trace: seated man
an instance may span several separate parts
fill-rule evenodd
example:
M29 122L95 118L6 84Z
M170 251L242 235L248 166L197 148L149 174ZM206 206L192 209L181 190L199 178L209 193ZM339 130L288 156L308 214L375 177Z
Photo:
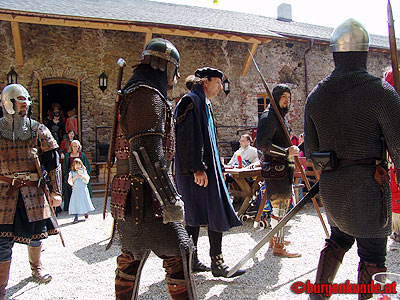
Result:
M226 170L227 169L234 168L239 168L239 164L238 157L239 153L241 155L242 163L242 167L245 168L249 167L250 165L254 166L259 164L258 149L252 146L250 146L252 142L252 138L249 134L245 134L241 136L239 141L240 147L234 154L228 164L224 166ZM225 176L225 180L226 184L229 184L235 182L231 175L226 173ZM249 183L250 187L254 181L252 178L246 178L245 180Z
M242 135L239 141L240 145L240 147L234 154L231 159L226 166L226 168L237 167L239 166L238 158L238 154L240 154L241 155L243 167L247 167L251 164L259 162L258 149L252 146L251 147L252 140L251 136L249 134L245 134L243 135Z

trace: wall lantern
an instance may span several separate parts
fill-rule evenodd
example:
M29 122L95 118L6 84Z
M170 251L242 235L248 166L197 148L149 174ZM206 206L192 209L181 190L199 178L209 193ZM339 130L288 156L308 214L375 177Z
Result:
M99 88L104 92L107 88L108 81L108 77L105 73L104 70L99 76Z
M18 75L15 71L13 67L11 67L11 69L9 73L7 73L7 80L8 84L15 84L17 83L17 79Z
M226 95L227 96L230 92L230 82L227 77L223 82L223 89Z

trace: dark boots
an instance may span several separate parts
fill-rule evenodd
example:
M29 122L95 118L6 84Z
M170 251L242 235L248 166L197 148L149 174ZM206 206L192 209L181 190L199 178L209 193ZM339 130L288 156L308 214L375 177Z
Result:
M333 240L327 239L324 249L321 252L319 261L315 283L327 283L332 284L334 279L341 264L346 251L342 248L335 242ZM310 294L308 299L315 300L320 300L329 299L323 294Z
M377 267L377 264L373 263L371 263L361 260L359 264L358 271L358 283L369 284L371 281L374 274L387 271L387 267ZM358 300L364 300L372 298L372 294L359 294Z
M211 268L207 266L203 263L199 261L197 253L197 251L193 251L192 256L193 260L192 265L192 271L195 272L202 272L211 271Z
M31 266L32 274L35 280L36 280L41 283L46 283L50 281L52 279L51 275L45 272L43 267L41 263L41 255L42 247L41 245L37 247L28 246L29 261Z
M214 257L211 257L211 270L214 277L226 277L230 270L229 270L228 266L225 265L224 262L222 254L220 254ZM244 274L246 272L243 270L239 270L230 277L236 277Z
M10 266L11 261L10 260L8 261L4 261L0 262L0 300L4 300L5 299L6 289L5 289L8 283Z

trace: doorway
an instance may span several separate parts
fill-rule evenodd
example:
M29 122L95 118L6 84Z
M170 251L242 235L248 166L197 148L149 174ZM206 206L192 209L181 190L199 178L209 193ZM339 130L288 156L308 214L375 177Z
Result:
M78 126L77 131L78 139L81 140L81 132L80 97L79 82L73 80L61 79L44 79L42 82L42 86L40 98L40 119L42 123L46 124L48 121L55 106L59 106L62 115L64 119L64 123L71 113L77 116L77 122Z

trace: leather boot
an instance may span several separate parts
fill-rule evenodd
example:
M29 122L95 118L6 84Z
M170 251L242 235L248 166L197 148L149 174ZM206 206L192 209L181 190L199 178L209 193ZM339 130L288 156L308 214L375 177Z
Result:
M299 257L302 255L298 253L291 253L287 251L284 243L274 243L273 251L273 255L276 256L281 257L294 258Z
M214 257L211 257L211 270L214 277L226 277L230 270L229 270L228 266L225 265L224 262L222 254L220 254ZM245 272L246 271L240 269L230 277L236 277L244 274Z
M211 271L211 268L207 266L198 259L197 251L193 251L192 256L193 260L192 265L192 271L195 272L202 272Z
M273 248L275 243L276 243L277 237L274 237L270 239L269 244L269 248ZM284 240L284 245L286 246L291 244L291 242L286 240Z
M29 261L31 266L32 274L35 280L36 280L41 283L46 283L50 281L52 279L51 275L45 272L43 267L41 263L41 255L42 247L41 245L37 247L28 246Z
M346 251L342 248L335 242L327 238L325 245L321 252L318 266L317 271L315 283L325 283L332 284L334 279L341 264ZM308 299L315 300L320 300L329 299L323 294L310 294Z
M5 299L6 289L5 289L8 283L10 266L11 260L7 261L4 261L0 262L0 300L4 300Z
M377 267L377 263L372 263L361 260L359 264L358 271L358 283L369 284L371 281L374 274L387 271L387 267ZM372 298L372 294L364 293L366 294L359 294L358 299L360 300L364 300Z

